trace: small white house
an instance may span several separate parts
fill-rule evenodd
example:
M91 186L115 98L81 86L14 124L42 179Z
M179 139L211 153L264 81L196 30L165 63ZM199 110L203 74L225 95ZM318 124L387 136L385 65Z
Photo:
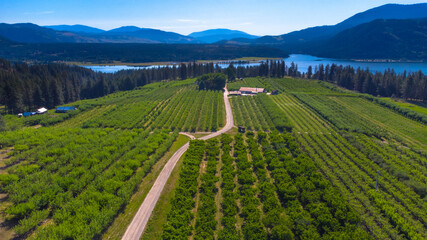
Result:
M37 109L36 113L38 114L42 114L47 113L48 110L46 108L42 107L42 108Z

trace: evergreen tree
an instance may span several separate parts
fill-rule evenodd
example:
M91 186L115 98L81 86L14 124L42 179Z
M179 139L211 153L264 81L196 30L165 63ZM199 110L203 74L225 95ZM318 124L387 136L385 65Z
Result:
M236 76L236 69L233 64L234 63L230 63L226 70L225 71L225 72L227 76L228 81L231 82L235 80Z
M6 123L2 115L0 115L0 132L7 130L6 129Z
M62 88L59 83L56 79L51 79L50 84L51 98L49 102L49 108L54 108L55 106L64 104L64 98L62 90Z
M222 90L225 86L227 77L225 74L219 73L208 73L210 74L205 74L197 78L196 82L199 86L199 90Z
M180 79L182 80L187 79L187 68L185 64L183 63L182 63L179 70L180 70Z
M307 78L310 79L311 79L312 75L312 66L310 66L312 65L308 66L307 74Z

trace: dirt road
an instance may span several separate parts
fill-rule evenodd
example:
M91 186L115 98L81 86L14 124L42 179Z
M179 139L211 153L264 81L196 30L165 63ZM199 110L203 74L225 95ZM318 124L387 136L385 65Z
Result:
M189 147L189 143L187 143L179 149L175 153L169 160L165 165L156 180L140 207L126 231L121 240L139 240L143 232L155 206L171 173L177 162L186 151ZM232 112L230 103L228 97L228 92L225 88L224 95L224 100L226 112L226 124L221 130L212 133L199 139L206 140L217 136L228 131L232 128L234 124Z

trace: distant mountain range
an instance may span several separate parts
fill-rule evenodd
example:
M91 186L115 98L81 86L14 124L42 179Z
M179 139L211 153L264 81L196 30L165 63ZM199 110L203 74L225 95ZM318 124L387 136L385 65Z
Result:
M350 56L354 59L389 59L412 60L427 60L427 18L421 19L390 19L386 20L382 19L372 21L343 31L325 41L313 42L304 46L303 52L318 56L334 58L347 58Z
M72 32L64 32L38 26L34 24L28 23L10 24L0 23L0 36L12 41L16 42L27 43L63 43L94 42L99 42L94 39L88 38Z
M234 39L220 42L224 44L263 45L277 47L290 53L311 54L321 57L331 57L351 59L396 59L427 60L425 50L420 43L425 43L426 40L427 28L424 21L404 21L408 19L420 19L427 18L427 3L407 5L389 4L374 8L355 15L333 26L322 26L309 28L277 36L266 36L255 39ZM384 36L392 33L397 35L393 38L388 38ZM399 46L399 49L384 49L384 45L390 48ZM378 22L379 19L386 20L394 19L395 21ZM412 39L405 38L404 33L413 37ZM402 26L408 27L402 30ZM417 23L417 25L410 25Z
M79 33L85 33L96 34L105 32L105 30L100 29L83 25L53 25L49 26L43 26L57 31L63 31Z
M333 26L322 26L309 28L277 36L265 36L254 40L250 43L261 44L273 44L288 45L284 48L293 48L307 42L324 40L332 37L344 30L379 19L408 19L427 18L427 3L423 3L421 4L405 5L393 4L389 4L367 10L366 12L359 13Z
M251 35L242 31L225 29L210 29L212 30L208 30L199 32L195 32L188 35L190 37L192 37L204 43L213 43L224 40L228 40L237 38L254 39L258 38L258 36Z
M288 53L312 54L321 57L333 57L351 59L394 59L427 60L425 46L427 31L426 21L422 19L427 18L427 3L407 5L388 4L359 13L333 26L322 26L309 28L277 36L267 36L259 37L235 30L223 29L214 29L192 33L187 36L172 32L155 29L126 26L107 31L82 25L59 25L42 27L31 23L10 24L0 23L0 44L9 41L23 43L112 43L187 44L207 44L263 46L278 48Z
M12 41L24 43L176 43L180 44L189 43L199 43L196 39L171 32L154 29L144 28L140 28L132 26L122 27L108 31L103 31L103 30L81 25L75 25L71 26L67 25L62 25L43 27L31 23L13 24L6 24L2 23L0 26L0 35Z
M82 25L62 25L44 26L44 27L29 23L9 24L2 23L0 26L0 35L12 41L26 43L174 43L178 44L199 43L213 43L223 40L227 40L235 38L244 38L253 39L258 37L241 31L225 29L215 29L198 32L193 33L187 36L172 32L168 32L156 29L146 28L141 28L134 26L125 26L107 31L100 29Z

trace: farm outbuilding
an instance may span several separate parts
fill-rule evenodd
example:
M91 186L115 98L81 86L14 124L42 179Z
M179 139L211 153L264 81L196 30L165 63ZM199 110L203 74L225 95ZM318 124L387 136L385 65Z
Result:
M27 117L32 116L38 114L35 112L25 112L21 114L23 115L21 116Z
M245 133L246 130L245 127L241 126L238 126L238 132L243 133Z
M241 87L239 91L242 93L240 94L253 94L264 93L265 91L265 89L263 88L257 88L245 87Z
M69 111L76 110L76 107L72 106L73 107L57 107L56 112L57 113L65 113Z
M240 96L241 94L241 92L239 91L229 91L229 94L227 95L236 96Z
M42 108L37 109L36 113L39 114L43 114L47 113L48 110L46 108L42 107Z

